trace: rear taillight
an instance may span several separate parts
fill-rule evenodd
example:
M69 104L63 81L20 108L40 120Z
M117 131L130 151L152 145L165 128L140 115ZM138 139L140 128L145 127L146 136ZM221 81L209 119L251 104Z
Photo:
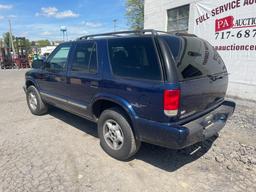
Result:
M178 113L180 102L180 90L178 89L174 89L176 90L165 90L164 93L164 102L163 100L164 106L164 111L165 115L170 116L176 116Z

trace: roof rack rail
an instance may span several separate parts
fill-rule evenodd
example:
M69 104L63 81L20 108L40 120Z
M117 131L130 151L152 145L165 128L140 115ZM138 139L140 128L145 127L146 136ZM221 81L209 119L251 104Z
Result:
M119 37L123 35L135 34L136 35L144 35L148 33L149 33L154 36L155 36L160 32L161 32L163 31L158 31L151 29L147 29L145 30L126 31L121 31L117 32L105 33L90 35L86 35L79 38L77 39L80 40L86 40L91 39L97 37L104 37L108 36ZM162 32L164 33L166 33L166 32Z
M148 33L149 33L153 36L159 35L161 33L172 35L185 36L190 36L197 37L197 36L192 34L186 33L173 33L162 31L150 29L146 29L144 30L126 31L113 32L109 33L105 33L90 35L86 35L79 38L76 40L86 40L95 38L111 36L114 37L121 37L125 35L132 35L130 34L139 35L144 35Z
M183 33L177 32L179 33L174 33L175 35L179 36L183 36L194 37L198 37L194 34L187 33Z

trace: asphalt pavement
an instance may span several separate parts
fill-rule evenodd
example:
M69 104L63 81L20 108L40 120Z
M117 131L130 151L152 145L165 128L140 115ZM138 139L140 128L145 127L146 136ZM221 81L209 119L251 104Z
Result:
M192 192L221 191L247 191L256 192L256 103L238 101L237 110L226 126L221 132L219 138L214 138L184 150L176 151L147 144L143 144L140 151L132 160L125 162L118 161L108 156L100 147L95 124L64 111L54 108L50 110L49 114L42 116L34 116L29 112L22 87L24 83L24 75L27 70L0 70L0 192L12 192L27 191L31 192L64 191L70 192L85 191L106 191L110 192L119 191L143 192L150 191L168 192L173 191L181 192L186 191Z

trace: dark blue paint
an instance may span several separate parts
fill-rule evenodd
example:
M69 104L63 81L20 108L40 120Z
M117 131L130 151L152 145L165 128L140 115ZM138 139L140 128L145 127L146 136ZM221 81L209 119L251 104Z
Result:
M32 70L26 73L26 82L30 81L36 86L39 91L58 97L66 99L81 105L87 106L87 110L83 110L64 104L58 103L57 106L64 109L80 115L94 121L97 121L92 110L94 103L104 100L112 102L118 105L129 115L136 137L143 141L173 148L181 148L193 143L197 142L203 139L202 128L194 133L190 124L189 127L183 124L186 120L179 118L179 116L172 118L165 116L163 109L163 94L164 90L181 89L182 93L182 100L181 104L189 111L197 110L197 107L200 106L200 95L204 95L205 99L202 101L206 102L209 97L211 101L218 96L218 90L220 86L225 87L220 91L224 94L228 80L214 82L206 81L201 83L189 82L179 82L176 78L171 82L166 79L159 81L142 80L116 77L112 74L109 59L106 39L98 39L94 41L97 43L98 71L96 74L82 74L71 72L72 59L69 59L66 71L59 73L48 72L43 69ZM190 122L198 121L202 121L201 117L189 116ZM225 108L224 111L228 116L234 112ZM73 42L70 57L72 57L74 47L77 42ZM178 38L173 37L173 42L181 43ZM203 92L199 92L195 89L200 85L200 90ZM175 47L180 50L180 44ZM166 69L163 62L163 70ZM220 102L215 108L221 105ZM209 88L214 88L210 92ZM174 61L168 61L169 64ZM170 72L175 74L175 71ZM179 54L175 52L176 56Z

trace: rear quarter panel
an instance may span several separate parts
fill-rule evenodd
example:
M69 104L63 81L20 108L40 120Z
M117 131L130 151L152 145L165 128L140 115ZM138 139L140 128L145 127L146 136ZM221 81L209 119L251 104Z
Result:
M114 99L115 95L116 96L124 99L129 105L135 113L135 118L142 118L154 121L163 122L169 122L170 118L165 115L163 109L163 94L165 89L173 89L178 88L179 84L167 84L163 82L155 81L140 80L136 79L114 76L112 73L108 54L107 45L107 41L103 41L105 42L101 42L101 57L100 61L102 65L103 70L102 71L103 80L100 89L100 93L105 94L112 95Z

